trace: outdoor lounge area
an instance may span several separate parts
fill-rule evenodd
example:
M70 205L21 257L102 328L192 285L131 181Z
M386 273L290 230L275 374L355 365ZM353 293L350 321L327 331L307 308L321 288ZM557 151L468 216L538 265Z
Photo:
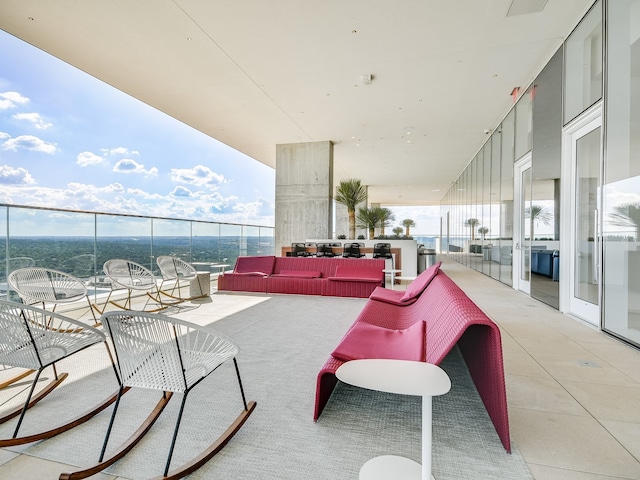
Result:
M640 479L637 407L640 397L640 353L548 307L445 257L441 269L484 311L499 325L502 336L512 452L507 454L473 386L458 350L454 349L440 364L452 380L451 392L433 399L433 474L435 478ZM313 421L316 374L365 305L368 299L215 291L215 281L212 296L187 302L192 307L176 314L177 318L212 327L231 338L239 347L237 358L247 396L258 403L250 419L222 451L188 478L282 479L317 478L357 478L360 467L373 456L394 453L420 461L420 399L370 391L339 382L317 422ZM96 459L110 410L82 425L44 442L0 449L0 477L13 479L54 478ZM238 415L234 369L223 366L213 374L215 380L192 394L174 456L178 461L214 437L226 419ZM87 349L83 360L65 364L70 378L25 416L24 433L47 422L50 407L66 415L67 409L59 407L68 394L88 408L92 401L117 387L103 348ZM172 422L159 422L127 456L94 478L130 480L155 477L163 463ZM133 391L122 397L122 415L146 411L157 399ZM120 438L127 432L113 431Z

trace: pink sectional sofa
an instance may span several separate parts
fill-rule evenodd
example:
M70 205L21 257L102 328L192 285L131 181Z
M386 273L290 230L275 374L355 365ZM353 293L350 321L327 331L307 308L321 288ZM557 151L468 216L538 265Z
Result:
M511 452L507 404L500 330L447 275L440 271L438 263L418 276L405 292L377 288L372 294L363 309L320 371L317 378L314 420L318 419L338 380L334 372L346 361L361 358L390 358L429 362L438 365L454 346L458 345L478 392L506 450Z
M349 258L282 257L266 256L256 256L252 257L238 257L233 272L226 273L218 278L218 291L246 291L253 292L337 296L368 298L375 289L382 284L384 277L382 270L386 267L383 259Z

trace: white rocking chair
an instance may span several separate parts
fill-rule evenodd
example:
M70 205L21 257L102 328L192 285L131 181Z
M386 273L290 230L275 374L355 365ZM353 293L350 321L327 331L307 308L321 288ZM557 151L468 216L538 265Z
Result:
M257 405L254 400L247 404L236 359L238 348L229 340L211 329L160 314L128 311L113 311L103 314L102 320L111 337L116 354L121 392L130 386L163 391L163 397L151 414L132 437L114 451L111 457L105 459L105 453L119 404L117 399L105 438L98 464L84 470L62 475L60 479L72 479L85 478L102 470L124 456L142 437L156 420L174 392L183 393L183 396L162 478L166 480L181 478L197 470L222 449L241 427ZM228 360L233 360L239 385L244 409L229 428L203 452L190 461L170 472L169 469L188 393L211 373Z
M197 278L197 271L192 265L176 257L170 256L158 256L156 262L162 275L163 279L159 288L160 293L173 299L181 302L203 297L207 295L191 296L184 296L181 291L181 281L191 281ZM174 282L171 291L163 290L163 287L166 282Z
M104 409L116 400L116 393L90 411L63 425L47 431L24 437L17 437L21 425L28 409L54 390L68 375L66 372L58 374L55 363L95 344L103 342L113 363L104 333L84 323L47 310L14 302L0 300L0 364L37 371L23 406L7 411L0 419L0 424L19 416L12 438L0 440L0 447L18 445L52 437L82 423ZM55 378L34 396L34 391L43 370L48 366L52 366Z
M160 292L158 288L158 282L156 278L150 270L139 264L129 260L121 259L112 259L105 262L103 266L104 272L111 281L111 290L101 311L95 304L94 307L99 313L103 314L108 303L126 311L132 309L132 294L134 291L145 292L147 298L142 310L146 309L150 300L154 300L159 305L150 311L160 311L170 306L162 302L160 298ZM127 289L127 296L123 304L110 300L113 292L119 289Z
M8 276L7 281L10 288L17 292L23 302L27 304L42 304L42 308L46 308L47 304L51 304L54 312L58 304L68 304L85 299L94 321L94 326L99 326L87 293L87 288L81 280L69 274L56 270L38 267L27 267L12 271Z

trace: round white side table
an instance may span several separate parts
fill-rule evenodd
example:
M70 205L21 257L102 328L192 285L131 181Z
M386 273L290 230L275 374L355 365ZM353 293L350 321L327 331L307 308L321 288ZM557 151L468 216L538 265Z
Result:
M380 480L394 478L432 480L431 472L432 420L432 397L445 394L451 389L451 381L447 374L438 366L424 362L388 359L364 359L346 362L337 369L336 375L339 380L355 386L389 393L422 396L422 465L408 458L390 455L375 457L364 464L360 471L360 480Z
M390 276L391 285L391 289L394 289L396 274L402 272L402 270L394 269L382 269L383 273L385 274L385 279L387 274L388 275Z

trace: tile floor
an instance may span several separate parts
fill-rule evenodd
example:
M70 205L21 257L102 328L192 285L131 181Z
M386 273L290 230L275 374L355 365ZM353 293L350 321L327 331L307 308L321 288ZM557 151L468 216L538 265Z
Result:
M640 352L529 297L460 264L444 259L443 270L500 326L502 333L512 439L523 456L536 480L591 480L640 479ZM0 449L0 478L23 480L57 478L57 474L69 470L68 466ZM102 480L117 478L102 474L91 478Z

